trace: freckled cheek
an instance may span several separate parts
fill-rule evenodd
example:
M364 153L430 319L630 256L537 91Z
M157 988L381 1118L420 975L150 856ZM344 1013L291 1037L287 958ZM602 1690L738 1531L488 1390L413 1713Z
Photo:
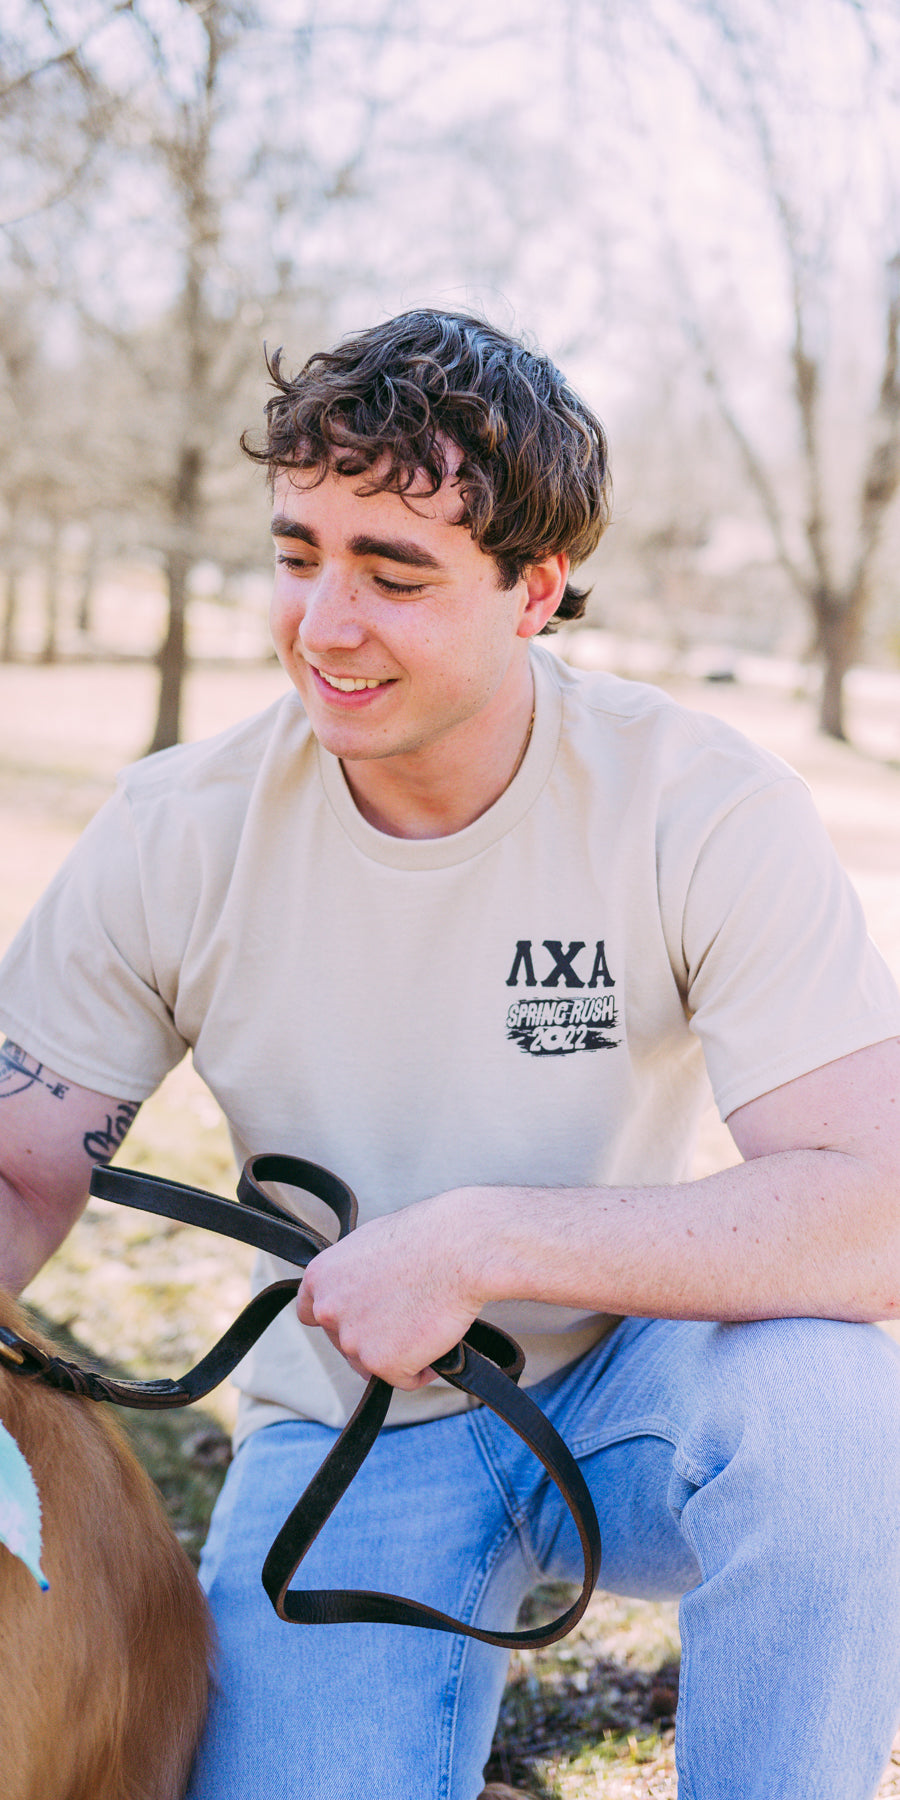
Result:
M271 635L276 645L292 643L302 620L304 609L296 594L282 591L276 583L269 609L269 626Z

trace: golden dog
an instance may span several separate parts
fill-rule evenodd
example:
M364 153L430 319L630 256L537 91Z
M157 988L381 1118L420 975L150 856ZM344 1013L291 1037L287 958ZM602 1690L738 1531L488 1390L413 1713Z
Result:
M0 1611L4 1648L0 1693L0 1783L4 1800L181 1800L206 1712L213 1634L196 1574L167 1521L158 1494L105 1407L5 1372L0 1359L0 1417L30 1466L42 1502L42 1564L50 1589L43 1593L23 1562L0 1544ZM53 1354L5 1294L0 1291L0 1321Z

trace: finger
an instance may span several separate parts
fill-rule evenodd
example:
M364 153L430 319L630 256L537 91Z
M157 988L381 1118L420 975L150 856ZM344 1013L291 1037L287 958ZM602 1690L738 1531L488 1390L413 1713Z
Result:
M374 1357L372 1363L363 1360L357 1355L342 1346L338 1332L324 1328L325 1334L333 1346L353 1370L363 1379L367 1381L376 1375L402 1391L416 1391L419 1387L430 1384L437 1378L435 1371L429 1368L413 1373L408 1372L402 1365L392 1363L388 1355Z
M383 1376L393 1386L404 1391L412 1392L436 1380L437 1376L433 1370L427 1368L411 1376L402 1370L396 1370Z
M314 1312L314 1305L313 1298L304 1278L299 1288L295 1304L297 1313L302 1324L314 1327L317 1323Z

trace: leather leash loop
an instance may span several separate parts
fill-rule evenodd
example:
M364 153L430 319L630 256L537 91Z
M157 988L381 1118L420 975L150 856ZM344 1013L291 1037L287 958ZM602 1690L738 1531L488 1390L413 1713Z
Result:
M390 1623L463 1635L498 1647L543 1647L565 1636L583 1615L599 1576L601 1551L599 1528L591 1496L578 1465L562 1439L537 1406L493 1360L473 1346L469 1332L459 1346L432 1366L440 1368L452 1358L455 1372L442 1372L456 1387L484 1403L519 1436L544 1467L567 1505L579 1534L585 1571L581 1592L566 1612L545 1625L506 1632L484 1629L419 1602L397 1595L361 1590L292 1589L288 1586L308 1549L351 1482L376 1439L388 1409L392 1389L378 1377L371 1378L359 1405L276 1537L263 1565L262 1582L280 1618L296 1623ZM463 1367L456 1373L456 1352L461 1352ZM497 1330L477 1320L487 1334ZM520 1348L507 1340L523 1361Z
M585 1570L582 1590L573 1605L549 1625L512 1632L489 1631L402 1596L364 1591L291 1589L289 1585L305 1554L368 1455L385 1420L393 1390L385 1380L372 1376L354 1413L275 1538L262 1570L263 1585L281 1619L302 1623L385 1622L460 1634L502 1647L547 1645L565 1635L583 1614L595 1586L600 1566L600 1533L592 1500L578 1465L553 1426L527 1394L516 1387L525 1363L520 1346L499 1328L477 1318L458 1344L434 1361L435 1373L491 1410L515 1432L538 1459L570 1509L581 1542ZM353 1191L332 1172L306 1160L277 1152L250 1157L242 1170L235 1203L192 1186L121 1168L96 1166L91 1177L91 1193L125 1205L218 1232L305 1268L330 1240L274 1202L259 1184L270 1181L304 1190L320 1200L333 1212L341 1239L357 1227L358 1206ZM298 1278L277 1281L255 1296L205 1357L179 1380L134 1381L101 1375L47 1354L7 1327L0 1328L0 1364L10 1372L94 1399L147 1410L178 1407L204 1397L231 1372L299 1288Z
M247 1160L241 1173L237 1188L238 1199L246 1206L282 1219L288 1219L296 1226L298 1222L276 1205L259 1184L268 1181L298 1187L322 1200L334 1214L339 1224L339 1239L345 1237L356 1228L358 1217L357 1197L345 1182L324 1167L291 1155L275 1153L260 1153ZM312 1236L317 1236L307 1224L301 1228ZM329 1240L322 1239L320 1248Z
M329 1198L328 1187L340 1179L323 1169L316 1172L329 1180L316 1188L303 1178L306 1171L316 1171L316 1166L293 1157L250 1158L242 1171L236 1202L194 1187L149 1174L101 1165L92 1170L90 1193L141 1210L207 1229L264 1250L303 1268L330 1242L322 1234L277 1206L259 1187L255 1170L260 1161L276 1161L283 1170L295 1163L299 1171L293 1184L314 1193L334 1210L344 1236L342 1218L352 1207L355 1218L356 1198L345 1188L348 1198L339 1214ZM278 1178L286 1183L292 1178L285 1172Z

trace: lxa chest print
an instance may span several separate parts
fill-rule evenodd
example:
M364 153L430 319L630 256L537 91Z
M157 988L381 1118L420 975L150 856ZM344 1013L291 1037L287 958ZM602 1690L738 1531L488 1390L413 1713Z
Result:
M507 1035L526 1054L558 1056L615 1047L619 1040L608 1033L618 1024L614 979L608 966L604 940L596 940L591 947L587 940L542 940L517 940L506 987L527 990L524 997L516 999L507 1010Z

